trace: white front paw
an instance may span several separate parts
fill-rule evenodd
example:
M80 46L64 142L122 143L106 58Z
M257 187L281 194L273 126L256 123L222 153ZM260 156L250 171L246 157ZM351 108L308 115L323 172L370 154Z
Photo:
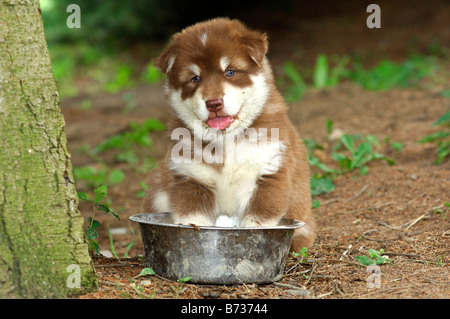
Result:
M224 215L220 215L216 220L215 226L220 227L235 227L239 226L239 225L238 221L234 218Z

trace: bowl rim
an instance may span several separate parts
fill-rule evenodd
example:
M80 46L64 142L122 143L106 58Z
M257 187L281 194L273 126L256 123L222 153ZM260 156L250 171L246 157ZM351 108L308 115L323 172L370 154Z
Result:
M144 220L140 217L144 215L151 215L155 214L162 215L172 214L169 212L164 212L160 213L142 213L129 216L129 219L140 224L146 224L153 225L170 227L179 228L207 230L229 230L234 231L257 230L281 230L296 229L305 226L306 224L305 222L294 219L281 218L281 220L287 220L291 221L291 224L272 226L267 227L263 226L247 227L235 227L231 226L227 227L217 226L196 226L180 224L175 224L160 222Z

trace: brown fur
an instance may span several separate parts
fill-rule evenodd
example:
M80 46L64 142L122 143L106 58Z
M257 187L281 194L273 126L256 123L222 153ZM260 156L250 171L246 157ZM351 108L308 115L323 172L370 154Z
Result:
M194 25L173 36L166 49L155 62L155 66L165 71L171 68L167 75L167 84L169 88L182 91L182 99L188 99L194 95L199 85L190 81L195 74L184 67L195 62L202 70L202 89L209 98L218 98L223 96L222 82L226 81L237 87L247 87L253 83L249 75L264 71L269 89L269 97L261 113L252 123L252 128L279 128L279 139L287 147L283 154L282 165L275 174L261 176L256 182L257 186L251 197L246 214L261 223L283 217L301 220L307 224L310 230L305 235L300 229L295 233L291 250L297 251L302 247L309 247L314 243L316 225L311 210L310 175L305 148L298 135L287 116L287 106L274 84L272 73L265 56L268 46L267 38L265 34L250 30L238 21L219 18ZM168 163L170 155L170 149L167 156L150 174L148 181L149 188L146 193L143 205L146 212L155 212L155 197L157 193L163 191L167 193L171 211L175 214L188 216L193 212L202 212L214 225L215 191L211 186L205 185L190 177L177 174L169 169ZM217 62L225 51L230 60L232 68L238 72L234 78L224 78L221 74L222 70L217 70ZM183 120L175 116L169 125L169 130L186 126ZM208 34L208 46L202 50L201 35L206 29ZM210 166L219 171L223 164L213 162ZM176 56L176 62L170 66L172 56ZM173 141L174 146L178 141Z

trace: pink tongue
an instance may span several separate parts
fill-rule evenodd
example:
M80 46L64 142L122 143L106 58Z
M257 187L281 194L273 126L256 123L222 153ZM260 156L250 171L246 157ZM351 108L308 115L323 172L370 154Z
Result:
M217 117L213 119L208 120L207 123L211 128L218 130L222 130L226 128L228 126L232 119L230 116L227 116L223 117Z

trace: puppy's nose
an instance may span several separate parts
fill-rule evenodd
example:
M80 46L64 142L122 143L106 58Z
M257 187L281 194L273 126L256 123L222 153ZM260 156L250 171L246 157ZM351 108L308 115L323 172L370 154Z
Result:
M217 112L221 110L222 110L223 106L223 99L210 99L206 101L206 106L209 111L213 112Z

